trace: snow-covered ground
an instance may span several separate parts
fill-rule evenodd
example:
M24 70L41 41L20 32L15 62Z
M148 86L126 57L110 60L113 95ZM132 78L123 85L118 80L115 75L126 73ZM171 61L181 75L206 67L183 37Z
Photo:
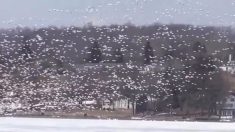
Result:
M0 118L0 132L235 132L235 123L231 123L199 122L184 122L162 121L157 121L123 120L101 120L79 119L65 119L33 118L8 118L2 117L4 118Z

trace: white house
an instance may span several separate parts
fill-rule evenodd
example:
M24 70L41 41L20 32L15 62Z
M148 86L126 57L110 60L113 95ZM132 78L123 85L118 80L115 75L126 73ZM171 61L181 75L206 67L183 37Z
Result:
M235 93L231 93L223 102L216 103L220 105L217 105L220 107L218 111L217 110L217 115L221 115L219 116L223 119L227 119L232 120L230 119L235 119Z
M21 104L20 100L14 100L11 98L3 98L0 102L0 114L4 114L4 112L11 112L20 108L22 108L22 104Z
M84 100L86 101L82 101L82 105L83 105L85 109L95 109L95 108L98 104L96 100Z
M133 105L132 106L132 102L131 102L127 99L120 99L115 101L114 102L114 109L132 109Z
M111 104L113 103L108 99L104 99L104 101L103 99L101 105L102 103L102 109L105 110L110 110L115 108L112 107L115 107Z
M233 59L232 61L232 56L230 53L229 58L229 59L227 63L228 64L224 64L226 65L219 67L224 71L226 71L232 74L234 74L235 72L235 62Z
M132 109L133 107L132 101L131 103L128 99L123 98L121 99L111 100L107 99L103 99L102 102L102 109L105 110L115 110L120 109L125 110ZM135 108L135 103L134 106Z

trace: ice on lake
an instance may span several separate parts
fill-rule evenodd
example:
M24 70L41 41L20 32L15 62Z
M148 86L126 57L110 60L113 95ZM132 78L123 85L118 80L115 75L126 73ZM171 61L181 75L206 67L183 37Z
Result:
M16 118L2 117L0 120L0 132L235 132L235 123L211 122L187 122L165 121L152 121L130 120L105 120L83 119L63 119L41 118Z

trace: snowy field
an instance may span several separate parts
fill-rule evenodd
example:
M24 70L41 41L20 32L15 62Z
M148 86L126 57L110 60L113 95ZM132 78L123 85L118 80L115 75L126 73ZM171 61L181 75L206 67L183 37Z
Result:
M53 119L31 118L0 118L0 132L235 132L235 123L224 123L190 122L181 122L159 121L154 121L120 120L100 120L78 119Z

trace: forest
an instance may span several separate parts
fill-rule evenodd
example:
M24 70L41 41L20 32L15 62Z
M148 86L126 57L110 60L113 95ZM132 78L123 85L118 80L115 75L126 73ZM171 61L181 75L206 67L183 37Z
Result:
M234 57L234 29L231 27L221 27L197 26L177 24L156 24L145 26L136 26L129 23L124 25L96 26L88 24L83 27L56 27L52 26L38 29L25 28L3 29L0 30L0 79L1 90L0 95L1 99L8 98L23 105L32 107L37 104L44 103L60 105L62 103L75 102L92 99L98 100L104 98L112 100L120 98L127 98L132 102L137 102L137 112L152 111L169 111L173 109L184 113L201 112L212 114L213 110L218 109L216 103L224 99L232 89L228 81L228 77L233 78L233 76L221 70L220 66L226 65L230 54ZM145 103L148 99L146 98L153 98L158 101L154 108L147 108Z

